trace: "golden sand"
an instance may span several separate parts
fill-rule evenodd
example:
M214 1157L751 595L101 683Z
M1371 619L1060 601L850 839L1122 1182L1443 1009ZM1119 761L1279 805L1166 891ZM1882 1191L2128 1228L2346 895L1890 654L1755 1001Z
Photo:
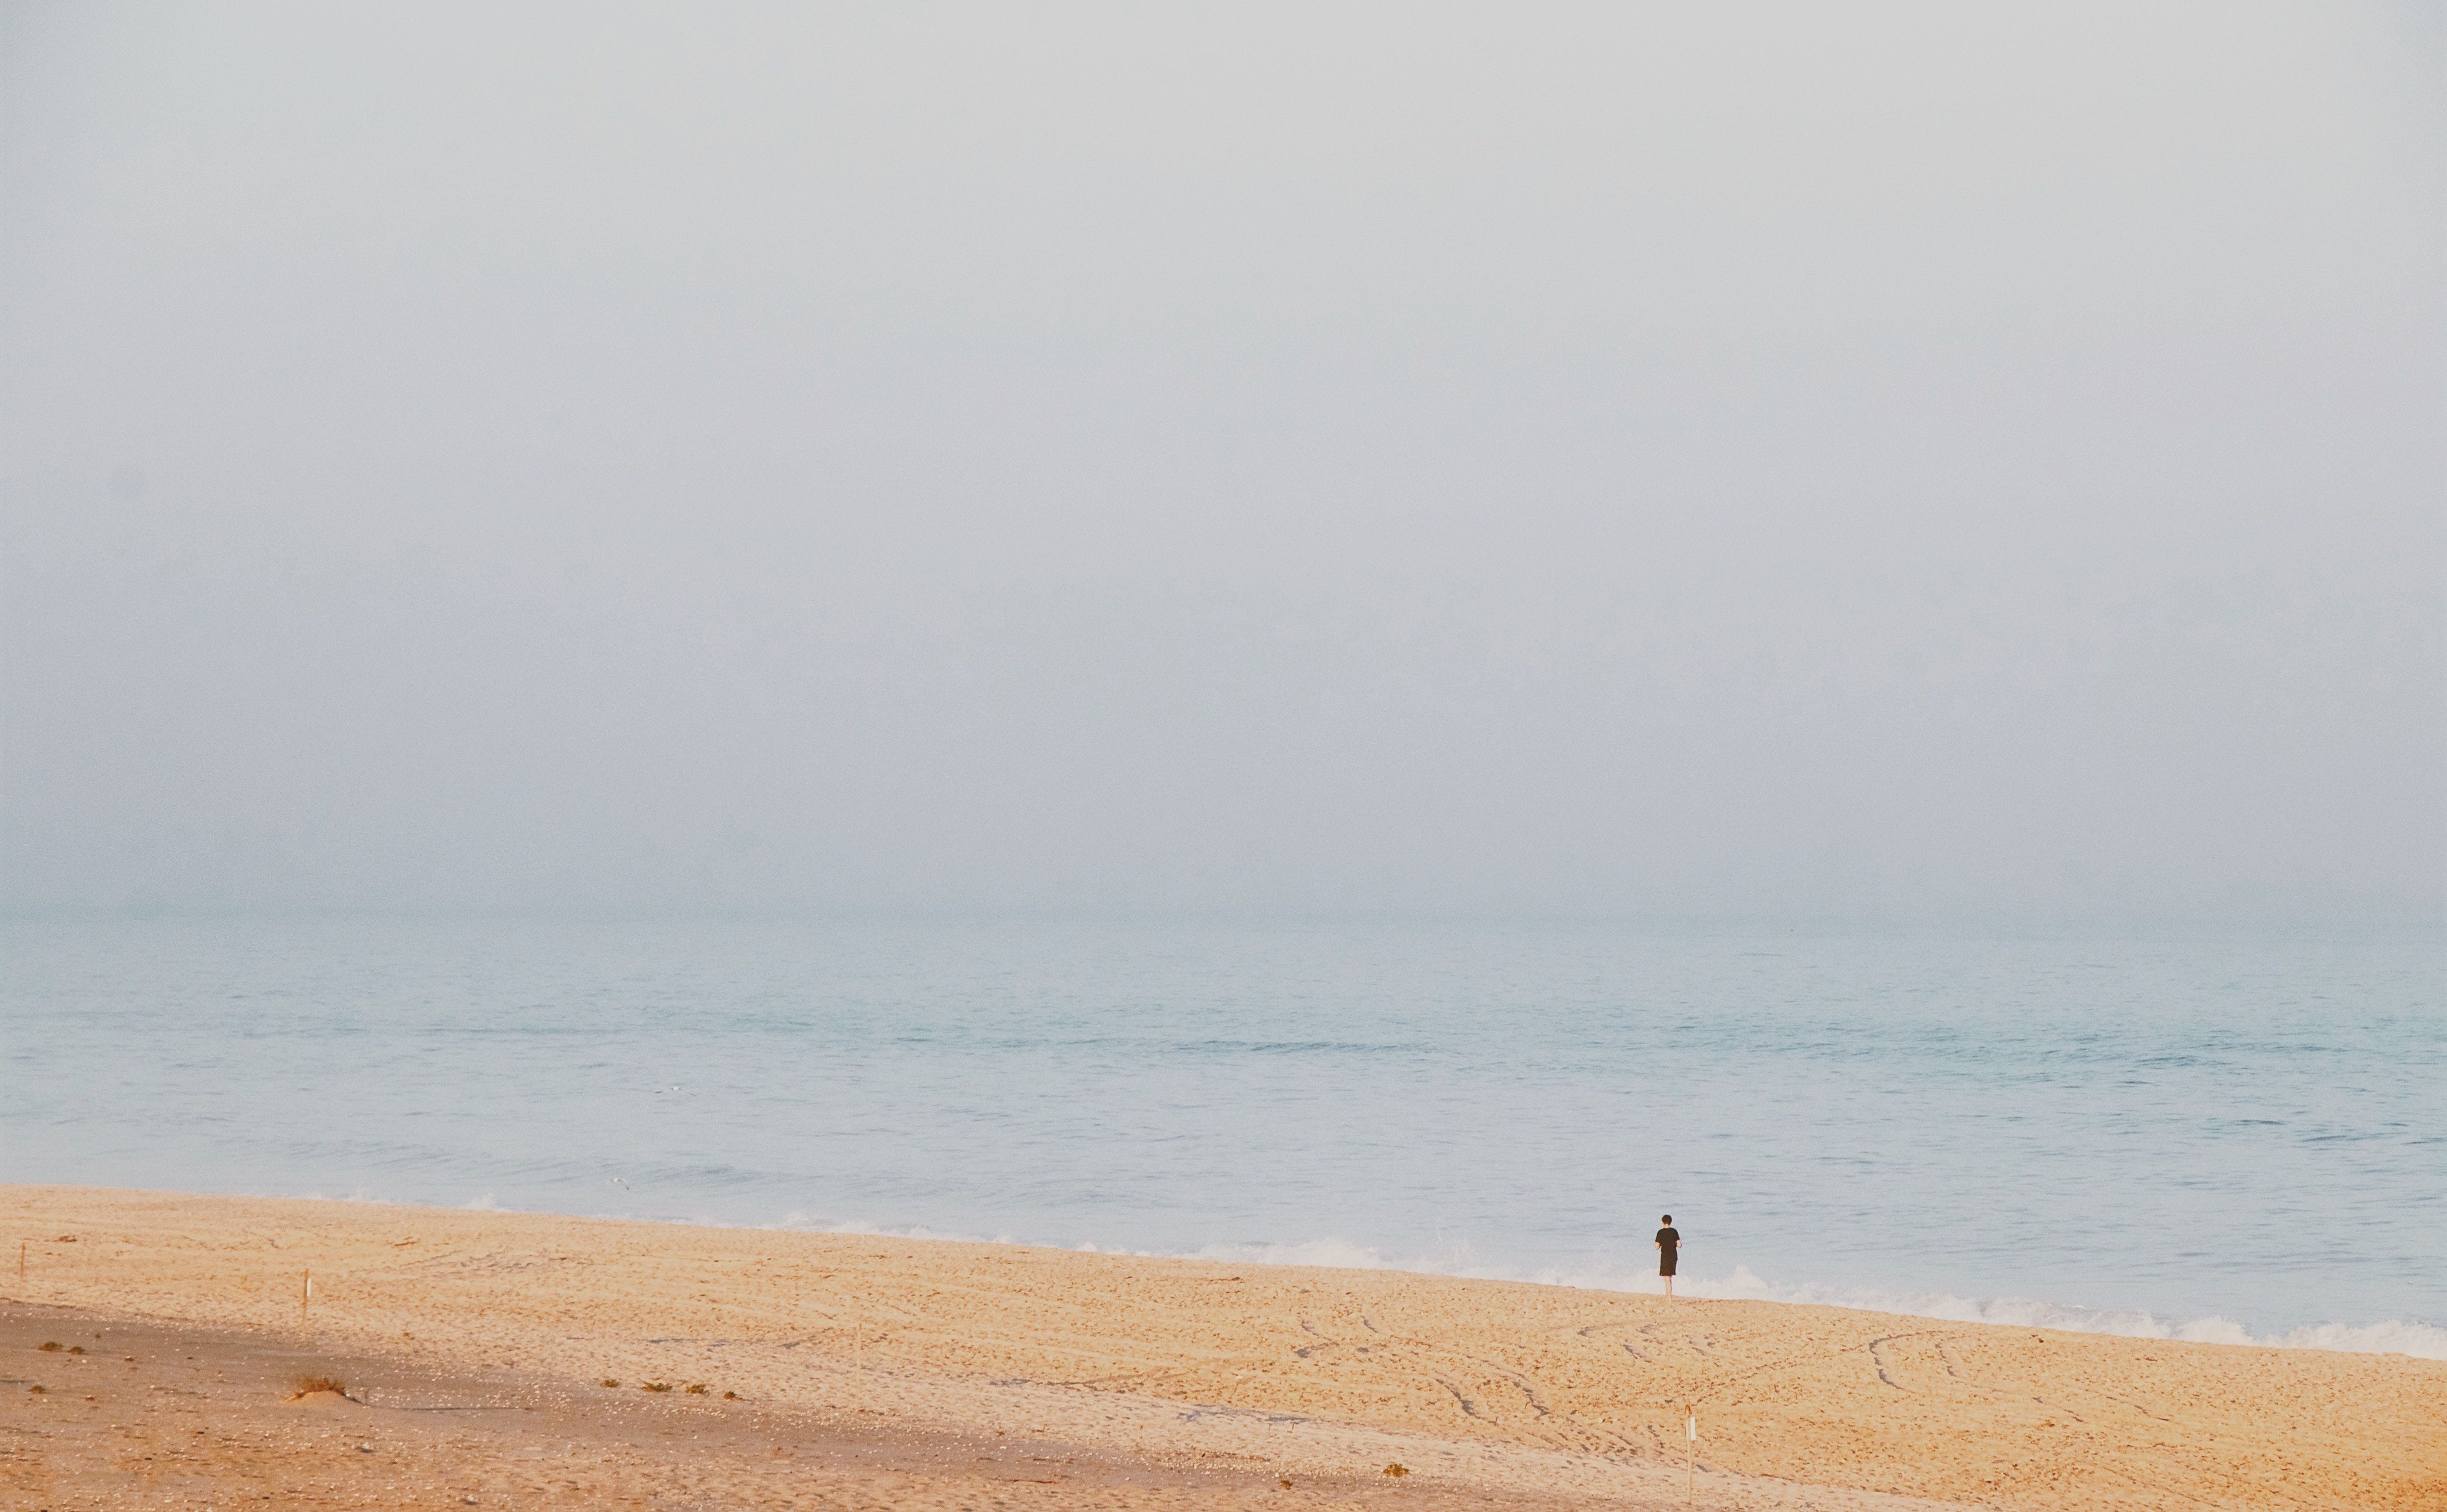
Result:
M2401 1357L2140 1340L1771 1303L1687 1300L1404 1274L1128 1257L1023 1247L419 1208L0 1185L0 1293L13 1301L0 1395L0 1489L47 1506L229 1505L257 1480L297 1505L457 1505L514 1483L512 1504L1097 1506L1397 1504L1683 1505L1720 1507L1889 1507L1922 1503L2017 1507L2447 1508L2447 1364ZM335 1428L274 1389L290 1365L350 1382ZM431 1400L455 1393L494 1415L442 1434ZM199 1414L179 1442L179 1477L159 1469L165 1412ZM83 1356L35 1350L32 1332L102 1338ZM399 1429L384 1451L335 1445L379 1420ZM120 1334L146 1339L142 1358L104 1357ZM1686 1404L1703 1433L1687 1471Z

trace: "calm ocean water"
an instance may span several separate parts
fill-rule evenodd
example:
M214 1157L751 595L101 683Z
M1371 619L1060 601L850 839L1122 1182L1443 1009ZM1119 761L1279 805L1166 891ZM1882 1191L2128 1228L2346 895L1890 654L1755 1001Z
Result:
M2447 955L2436 940L2295 936L1991 937L1943 934L1645 932L1597 926L1400 924L1215 927L1066 923L596 923L15 918L0 928L0 1149L9 1180L370 1199L725 1222L877 1228L1133 1250L1357 1263L1651 1287L1649 1234L1669 1209L1686 1236L1686 1291L1825 1299L2117 1330L2447 1352Z

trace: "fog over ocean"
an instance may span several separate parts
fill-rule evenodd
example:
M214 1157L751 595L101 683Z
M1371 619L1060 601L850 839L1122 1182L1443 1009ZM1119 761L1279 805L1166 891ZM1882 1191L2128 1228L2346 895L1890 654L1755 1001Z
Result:
M2435 3L1408 7L330 6L0 3L0 1179L912 1232L1651 1287L1658 1215L1676 1215L1688 1289L2186 1336L2447 1352L2447 9Z
M2437 940L2400 936L1632 928L1590 923L197 919L22 916L0 927L0 1137L10 1180L459 1204L735 1224L858 1227L1098 1248L1429 1269L1619 1287L1654 1286L1648 1234L1667 1210L1687 1237L1685 1289L2121 1331L2447 1354L2447 1038Z

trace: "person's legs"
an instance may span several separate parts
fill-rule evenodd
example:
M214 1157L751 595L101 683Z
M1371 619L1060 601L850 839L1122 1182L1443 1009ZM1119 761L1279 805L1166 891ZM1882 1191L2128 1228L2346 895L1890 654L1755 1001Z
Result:
M1674 1277L1672 1273L1665 1273L1662 1277L1665 1296L1670 1302L1674 1296Z

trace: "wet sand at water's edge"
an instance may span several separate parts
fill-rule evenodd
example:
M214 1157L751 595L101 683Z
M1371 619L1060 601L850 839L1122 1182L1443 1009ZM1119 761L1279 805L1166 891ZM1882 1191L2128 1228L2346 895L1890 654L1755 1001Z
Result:
M1701 1418L1692 1500L1717 1508L2087 1507L2447 1508L2447 1361L2118 1338L1769 1303L1702 1302L1416 1275L1113 1257L1013 1246L77 1188L0 1185L0 1503L29 1508L606 1506L673 1507L1667 1507L1686 1504L1684 1402ZM292 1399L300 1381L320 1375L346 1387Z

